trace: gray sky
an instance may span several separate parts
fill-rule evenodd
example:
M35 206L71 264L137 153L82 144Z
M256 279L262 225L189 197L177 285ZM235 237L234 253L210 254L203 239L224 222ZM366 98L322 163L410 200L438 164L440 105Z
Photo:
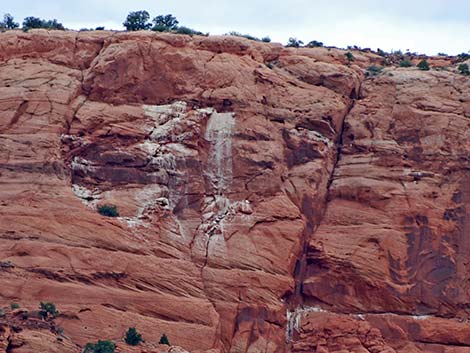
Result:
M147 10L152 18L160 14L174 14L182 25L213 34L222 34L233 30L254 35L260 37L268 35L274 41L285 43L289 37L296 37L306 42L314 39L323 42L327 45L342 47L353 45L375 49L380 48L386 51L408 49L422 53L433 54L440 52L455 54L470 51L470 0L332 0L326 1L308 0L152 0L62 0L0 0L0 8L3 12L12 14L19 23L25 16L33 16L49 19L56 18L68 28L77 29L88 27L104 26L108 29L123 29L122 23L129 11Z

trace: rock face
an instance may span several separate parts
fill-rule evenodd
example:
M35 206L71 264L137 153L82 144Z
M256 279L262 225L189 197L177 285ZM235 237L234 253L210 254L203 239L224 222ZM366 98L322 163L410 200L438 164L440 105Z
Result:
M24 343L2 347L6 352L76 352L87 343L103 339L121 340L128 327L135 326L150 345L138 350L150 352L164 332L173 343L190 351L221 353L258 352L470 352L468 319L467 258L470 252L467 210L470 200L467 133L470 114L469 80L450 71L387 68L381 75L365 79L364 69L382 59L375 54L354 52L355 61L349 66L343 52L335 49L287 49L275 44L263 44L233 37L194 37L154 33L66 32L36 30L29 33L10 31L0 35L0 303L4 308L14 301L33 311L41 301L53 301L61 313L55 322L67 339L57 343L49 326L28 327L15 334ZM96 210L103 205L115 205L120 217L103 217ZM5 321L4 337L16 326ZM118 344L118 350L125 353L127 346Z
M468 235L470 231L468 220L469 199L468 192L469 117L470 80L444 72L424 72L399 69L363 83L360 99L346 118L340 157L333 175L323 219L308 239L305 271L301 274L302 294L307 315L299 314L299 341L293 344L296 350L311 349L337 351L337 347L356 352L466 352L470 350L468 319L468 258L469 254ZM327 337L320 341L318 335L324 337L332 321L337 326L337 318L352 340ZM389 342L382 350L371 350L378 345L378 340ZM321 329L315 324L321 319Z

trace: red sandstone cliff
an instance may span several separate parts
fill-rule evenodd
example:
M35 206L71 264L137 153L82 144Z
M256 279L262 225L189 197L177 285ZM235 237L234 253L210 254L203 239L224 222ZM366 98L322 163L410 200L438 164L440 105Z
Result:
M163 332L172 343L194 352L383 352L470 352L468 261L470 255L469 190L470 80L453 72L455 68L428 71L391 67L378 76L365 79L364 69L382 59L371 53L354 52L355 60L349 67L343 51L328 48L292 49L230 37L193 37L150 33L50 32L39 30L26 33L11 31L0 35L0 262L0 305L18 304L33 311L40 301L54 301L61 313L53 325L63 329L64 338L57 342L50 326L0 319L0 346L7 352L77 352L88 342L103 339L121 340L128 326L136 326L149 344L156 343ZM102 217L95 209L102 204L115 204L121 216L117 218ZM129 349L118 342L118 351Z

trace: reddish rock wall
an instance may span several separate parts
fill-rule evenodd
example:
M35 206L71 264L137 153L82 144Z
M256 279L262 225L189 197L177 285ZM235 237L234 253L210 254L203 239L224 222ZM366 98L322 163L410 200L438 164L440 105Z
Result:
M51 32L39 30L26 33L11 31L0 35L0 261L5 264L0 281L0 304L18 302L27 309L35 309L40 301L53 301L62 313L56 320L70 341L70 352L96 339L121 339L128 326L136 326L150 344L166 333L172 343L191 351L232 352L466 352L466 282L466 232L467 122L470 111L468 80L451 72L388 68L381 76L365 80L363 70L382 59L374 54L355 52L356 61L348 67L343 51L328 48L286 49L276 44L264 44L233 37L194 37L151 33ZM102 204L115 204L121 216L117 218L102 217L95 209Z

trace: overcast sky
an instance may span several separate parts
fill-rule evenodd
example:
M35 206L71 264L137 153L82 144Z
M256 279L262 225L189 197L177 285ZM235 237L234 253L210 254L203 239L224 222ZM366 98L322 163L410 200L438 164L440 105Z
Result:
M34 16L49 19L56 18L68 28L75 29L104 26L108 29L123 29L122 23L129 11L147 10L152 18L157 15L170 13L176 16L180 24L211 34L223 34L233 30L261 37L268 35L274 41L284 43L292 36L307 42L314 39L323 42L327 45L342 47L353 45L375 49L380 48L386 51L402 49L431 54L441 52L452 54L470 51L470 0L327 0L321 1L309 0L142 0L0 0L0 8L3 12L12 14L19 23L25 16Z

